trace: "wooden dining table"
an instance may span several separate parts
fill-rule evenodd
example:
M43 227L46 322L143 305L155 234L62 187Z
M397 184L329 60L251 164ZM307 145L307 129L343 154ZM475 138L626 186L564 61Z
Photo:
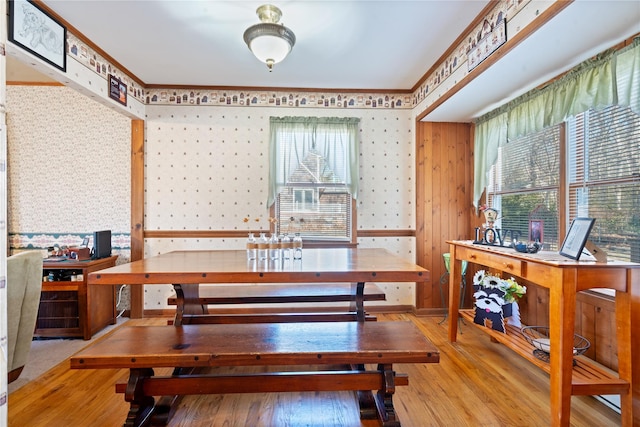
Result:
M165 425L183 395L215 393L352 390L357 393L362 418L378 418L384 427L400 427L392 400L396 386L408 385L408 376L394 372L393 363L439 363L439 351L411 321L369 322L364 311L364 289L367 282L422 282L430 280L429 271L385 249L363 248L341 248L337 249L304 249L302 259L249 260L244 250L214 250L174 251L89 274L88 280L91 285L131 284L136 285L172 284L176 290L177 304L174 326L124 328L106 340L74 356L71 361L73 369L130 368L129 382L115 387L131 405L126 425L143 426L151 416L154 425ZM309 322L281 324L266 323L244 324L191 324L183 321L184 315L202 310L198 295L199 284L274 284L330 284L342 282L352 283L355 312L348 322L341 317ZM257 365L272 366L317 364L321 371L248 374L229 382L228 377L192 371L207 366ZM175 366L173 376L160 378L155 377L153 367ZM347 366L346 370L335 371L327 367L329 363ZM152 396L164 396L156 404ZM364 366L373 364L377 366L373 371Z
M349 282L354 284L355 320L364 321L365 317L363 299L364 287L367 282L424 282L430 279L429 271L385 249L375 248L338 248L334 249L304 249L302 259L248 260L245 250L213 250L175 251L112 267L89 275L88 282L93 285L135 284L172 284L176 292L177 303L175 325L181 325L184 314L201 312L201 306L198 300L198 285L220 283L226 284L243 283L265 284L270 283L287 283L296 284Z

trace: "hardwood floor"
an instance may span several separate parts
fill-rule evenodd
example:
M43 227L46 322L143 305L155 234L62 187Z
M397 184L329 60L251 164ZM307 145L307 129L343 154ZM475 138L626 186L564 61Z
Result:
M417 317L407 314L377 314L378 321L412 320L441 351L440 364L408 365L395 365L396 371L409 374L409 386L397 387L394 399L395 407L403 427L450 426L549 426L549 376L500 344L493 343L473 325L462 325L462 334L457 343L448 343L446 324L438 325L441 317ZM68 360L8 396L9 427L49 427L53 426L94 427L123 425L128 408L123 395L115 393L115 383L127 381L127 370L70 370ZM263 427L286 426L293 427L308 426L377 427L377 420L360 421L356 399L351 392L319 392L315 393L288 393L188 396L183 399L169 425L173 427L248 426ZM620 416L589 396L572 397L571 426L620 426ZM131 321L146 324L165 324L166 317Z

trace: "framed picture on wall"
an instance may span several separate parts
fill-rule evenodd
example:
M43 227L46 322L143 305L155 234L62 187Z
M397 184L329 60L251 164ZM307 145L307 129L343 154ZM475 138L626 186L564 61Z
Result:
M572 259L579 260L589 236L595 222L595 218L586 218L578 217L573 220L559 252L562 255Z
M529 240L533 242L538 242L543 243L544 227L544 222L541 220L529 220Z
M127 86L119 79L113 75L109 74L109 97L114 100L126 106L127 104Z
M8 2L8 40L19 46L30 53L66 73L66 28L58 22L50 15L36 4L28 0L15 0Z
M502 45L506 42L507 38L506 31L506 20L501 18L495 25L493 29L483 34L482 39L478 41L476 45L472 47L467 56L468 67L468 71L471 71L494 52ZM488 31L491 27L490 25L486 20L484 26ZM484 27L481 31L485 31Z

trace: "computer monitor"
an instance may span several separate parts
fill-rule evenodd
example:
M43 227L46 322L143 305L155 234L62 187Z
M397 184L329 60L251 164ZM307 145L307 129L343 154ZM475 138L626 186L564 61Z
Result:
M111 256L111 230L103 230L94 232L93 237L93 242L92 259L98 259L105 258Z

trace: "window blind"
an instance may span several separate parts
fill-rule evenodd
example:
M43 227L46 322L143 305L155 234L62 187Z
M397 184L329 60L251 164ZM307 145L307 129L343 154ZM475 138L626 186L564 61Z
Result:
M640 263L640 117L629 109L617 106L611 106L601 110L590 110L577 116L569 121L572 132L569 136L569 158L573 159L569 166L569 213L570 219L580 216L597 218L590 239L606 251L611 258Z
M530 235L532 220L541 225L542 241L546 249L552 250L558 247L558 194L560 163L561 126L554 126L536 133L518 138L500 147L496 164L491 170L488 188L488 204L499 210L499 228L517 233L519 241L535 240L535 237Z
M280 234L300 233L303 238L313 240L329 240L352 241L352 207L353 191L357 189L357 180L353 177L358 168L357 155L357 119L323 118L272 118L271 123L270 185L275 190L276 232Z

